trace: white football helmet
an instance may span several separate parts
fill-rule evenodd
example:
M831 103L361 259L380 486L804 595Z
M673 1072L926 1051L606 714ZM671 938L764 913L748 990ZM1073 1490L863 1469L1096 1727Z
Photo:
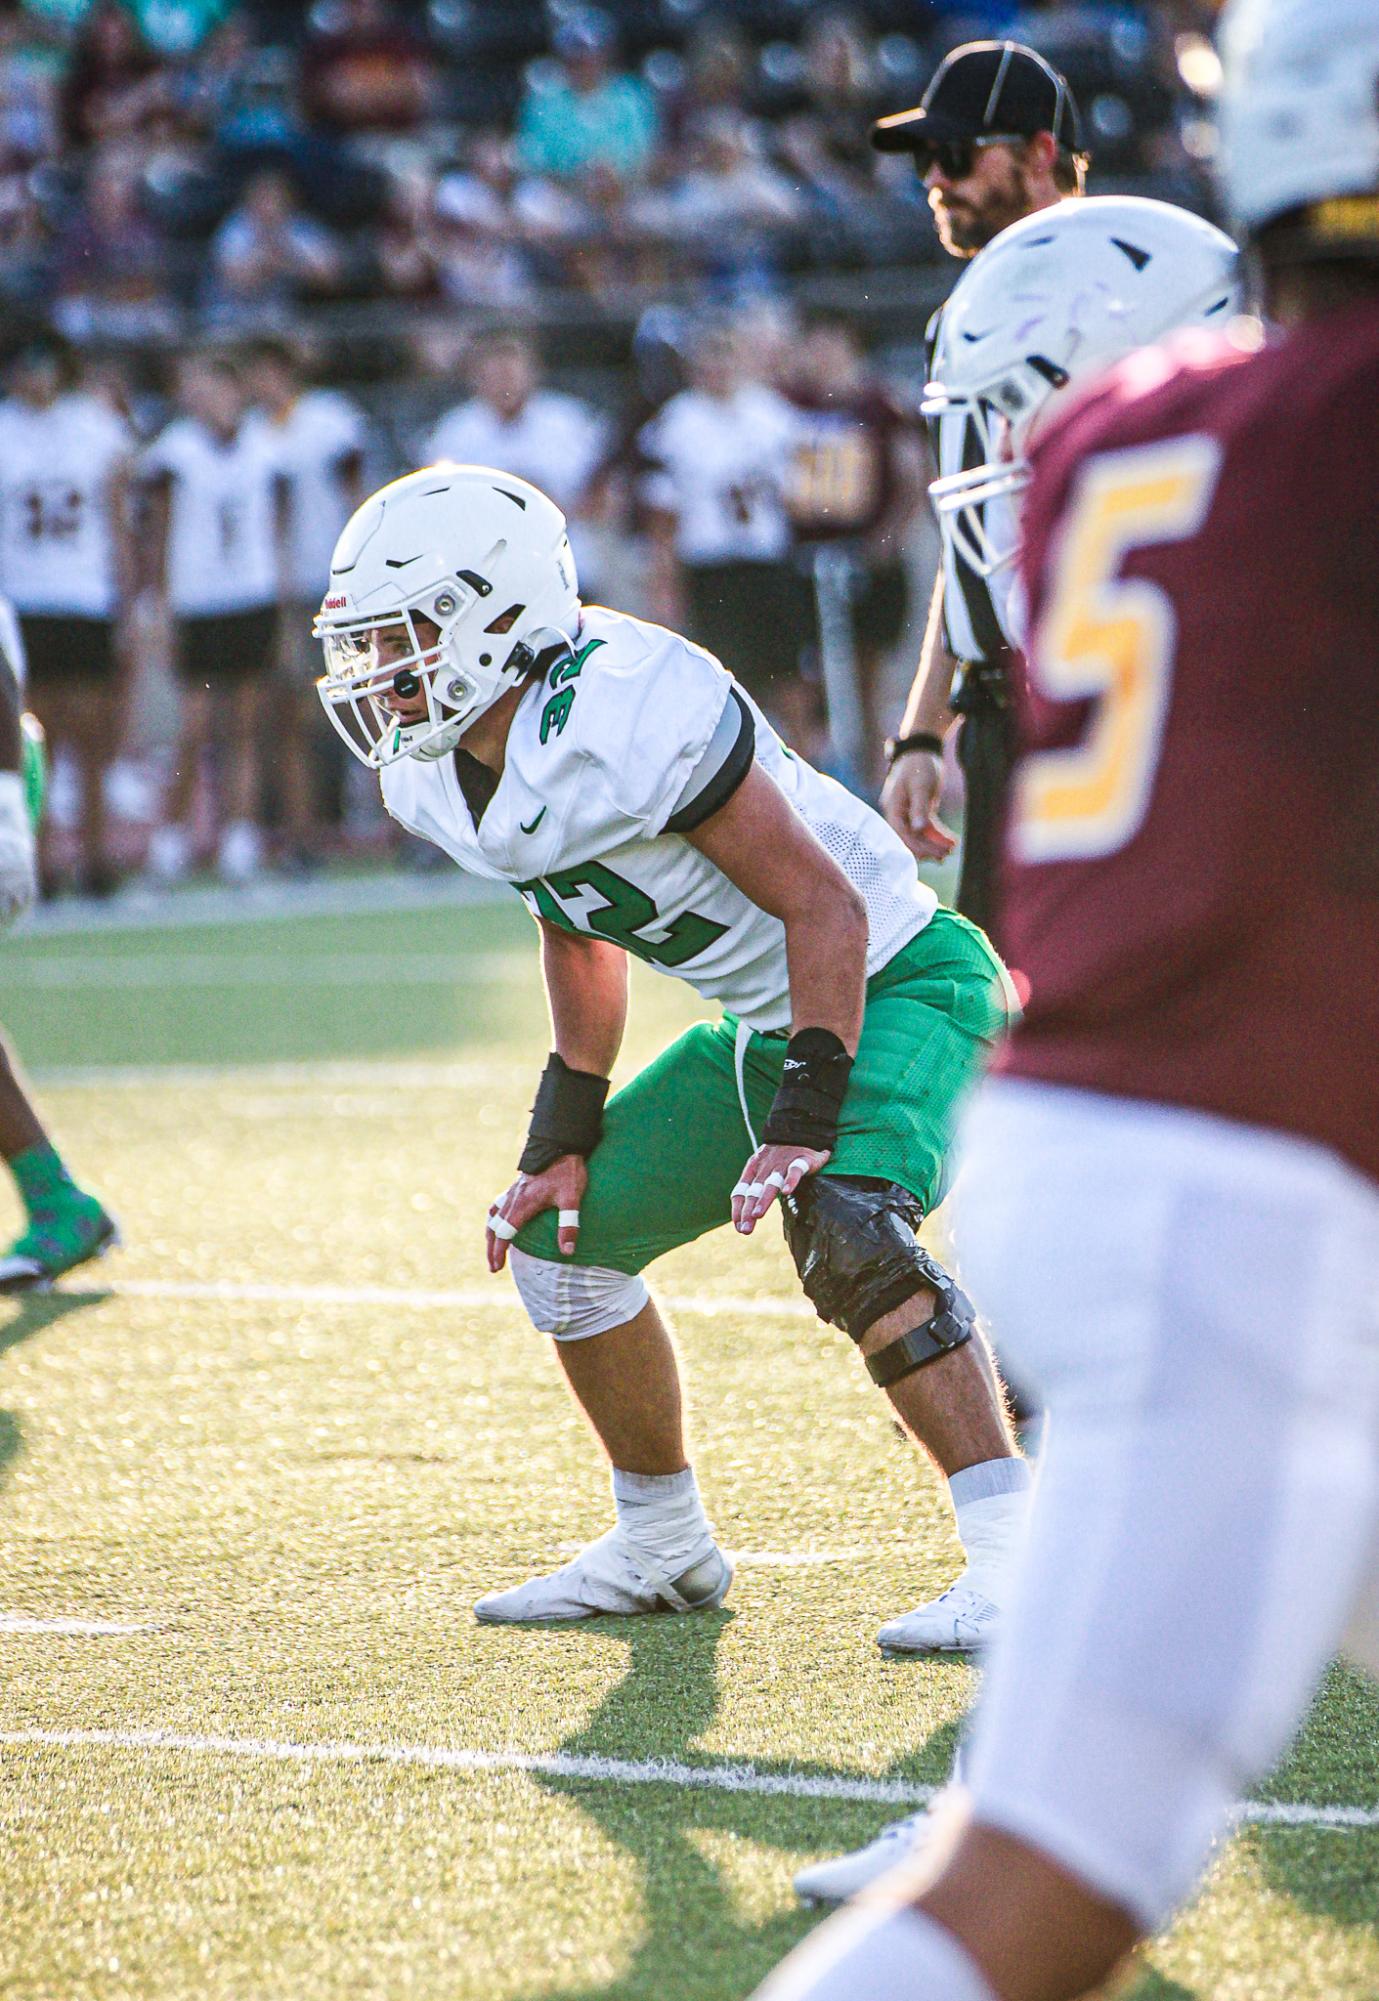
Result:
M442 464L401 477L370 497L347 522L333 553L329 586L313 630L323 644L326 671L315 685L328 714L354 755L375 771L409 755L435 760L446 753L505 690L518 684L548 645L573 645L578 613L577 577L562 512L546 495L522 479L481 466ZM404 726L377 698L381 691L396 689L409 695L426 694L426 718ZM408 644L380 653L378 634L403 627ZM423 646L414 621L421 615L440 628L436 642Z
M969 265L943 309L931 380L921 408L930 418L959 413L974 424L982 447L980 464L935 480L929 487L942 528L974 570L988 578L1012 563L1020 548L1013 499L1029 480L1027 449L1032 429L1071 389L1132 353L1185 326L1227 324L1240 306L1237 247L1223 232L1183 208L1137 196L1069 199L1016 221L992 240Z
M1373 199L1366 207L1353 203L1354 196L1379 197L1379 4L1374 0L1233 0L1223 18L1220 39L1224 67L1219 166L1228 211L1247 234L1294 210L1337 203L1331 214L1310 218L1329 255L1353 246L1372 256L1379 241L1379 220Z

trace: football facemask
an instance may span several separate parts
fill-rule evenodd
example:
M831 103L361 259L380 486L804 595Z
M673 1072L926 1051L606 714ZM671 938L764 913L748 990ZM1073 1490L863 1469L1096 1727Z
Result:
M535 656L527 642L500 641L504 662L496 673L480 675L466 669L453 629L475 600L458 585L428 595L424 602L401 609L385 620L364 619L327 624L319 617L313 630L322 643L326 670L316 686L328 714L352 752L371 769L379 770L405 756L437 759L455 746L466 727L524 672ZM439 628L435 637L418 631L419 618Z

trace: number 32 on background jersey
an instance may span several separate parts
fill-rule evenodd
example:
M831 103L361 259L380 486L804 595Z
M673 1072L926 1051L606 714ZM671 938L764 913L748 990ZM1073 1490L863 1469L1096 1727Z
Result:
M1014 854L1023 862L1075 860L1107 855L1125 845L1139 829L1149 805L1169 699L1176 637L1176 616L1166 591L1150 581L1119 576L1126 556L1139 547L1188 539L1202 527L1221 467L1218 441L1198 435L1095 457L1082 471L1066 518L1049 594L1030 653L1030 676L1037 693L1054 702L1088 701L1093 704L1086 732L1077 746L1035 753L1025 761L1018 778L1011 838Z

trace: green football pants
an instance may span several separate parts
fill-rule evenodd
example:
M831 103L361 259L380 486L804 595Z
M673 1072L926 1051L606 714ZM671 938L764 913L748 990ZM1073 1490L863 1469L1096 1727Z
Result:
M658 1256L731 1221L731 1193L755 1147L780 1082L788 1036L747 1031L731 1015L690 1028L608 1102L601 1141L591 1156L575 1263L637 1274ZM903 1185L929 1211L944 1193L946 1162L960 1105L1008 1025L1004 971L983 933L958 914L940 907L926 928L869 981L862 1033L827 1174L878 1179ZM517 1236L518 1247L534 1256L559 1262L556 1214L550 1210L533 1219Z

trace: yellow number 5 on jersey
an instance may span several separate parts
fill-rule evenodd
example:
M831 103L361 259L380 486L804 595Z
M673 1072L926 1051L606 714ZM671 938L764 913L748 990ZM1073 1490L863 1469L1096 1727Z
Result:
M1176 634L1173 604L1159 585L1118 575L1127 554L1142 546L1186 539L1201 528L1221 464L1219 444L1207 436L1194 436L1096 457L1083 469L1066 518L1048 599L1030 650L1030 674L1036 690L1052 701L1095 701L1085 736L1076 747L1036 753L1026 761L1018 777L1012 833L1013 852L1024 862L1078 859L1112 853L1136 834L1149 803L1169 694Z

